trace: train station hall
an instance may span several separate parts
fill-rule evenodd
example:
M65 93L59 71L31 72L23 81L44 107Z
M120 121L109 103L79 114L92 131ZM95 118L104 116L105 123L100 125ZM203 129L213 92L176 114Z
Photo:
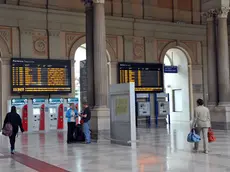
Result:
M230 0L0 0L0 171L5 172L167 172L230 172L230 145L230 74L229 32L230 22Z

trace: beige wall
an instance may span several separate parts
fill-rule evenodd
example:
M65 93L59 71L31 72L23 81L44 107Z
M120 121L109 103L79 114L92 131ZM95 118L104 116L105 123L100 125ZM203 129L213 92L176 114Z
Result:
M45 9L8 5L0 5L0 44L1 58L3 62L2 67L2 75L4 79L1 83L4 91L2 96L3 102L2 114L6 114L6 104L7 100L12 98L9 87L10 79L10 70L9 61L11 57L36 58L48 58L48 52L51 58L60 59L73 59L75 51L81 44L85 43L85 18L83 13L71 12L55 10L51 10L47 13ZM200 83L202 90L198 93L191 92L196 97L201 95L205 92L202 78L196 77L202 74L206 77L206 72L203 72L203 63L207 63L202 59L206 59L206 47L202 46L206 39L206 31L205 26L201 25L183 24L179 24L170 22L156 21L119 17L120 9L113 10L117 17L106 16L107 48L111 69L111 83L117 83L117 62L121 61L132 62L161 62L167 50L171 48L181 48L188 54L191 59L192 72L191 74L195 85ZM33 0L35 5L44 6L43 1L39 1ZM114 6L120 7L121 5L118 0L113 0ZM139 8L139 5L133 5L132 8ZM7 1L15 4L16 0ZM26 0L22 0L21 3L26 4ZM124 6L129 2L123 1ZM193 66L198 66L200 69L193 68ZM132 3L140 3L137 1L132 1ZM137 11L136 16L141 15ZM55 8L60 9L56 4ZM75 4L77 9L79 4ZM53 9L55 5L50 5ZM54 2L50 0L50 3Z
M126 17L142 19L152 19L162 21L178 22L177 21L188 23L200 24L200 14L201 6L200 0L143 0L145 1L139 0L123 0L125 1L117 0L105 0L105 7L106 15L111 16ZM48 6L49 9L63 10L68 11L84 12L84 6L81 0L22 0L6 0L6 4L11 4L23 6L39 7L44 9ZM0 3L4 3L4 1L0 1Z

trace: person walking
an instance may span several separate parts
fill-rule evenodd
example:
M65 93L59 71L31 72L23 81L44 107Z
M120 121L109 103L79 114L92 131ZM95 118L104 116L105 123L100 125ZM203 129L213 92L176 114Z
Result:
M202 131L203 139L204 153L208 154L209 149L208 148L209 144L208 139L208 130L211 126L211 123L210 112L208 108L204 106L204 101L202 99L198 99L197 102L197 107L195 109L194 114L194 118L192 123L192 127L195 128L196 134L200 135ZM195 145L194 150L197 151L198 151L199 147L199 143L198 141Z
M67 143L69 144L73 142L74 141L74 137L73 136L76 125L76 119L78 116L78 112L75 107L74 103L72 103L71 102L70 107L66 113L66 117L68 120L67 139Z
M90 109L88 105L89 104L85 102L84 104L83 102L84 109L82 114L81 115L83 122L83 130L85 137L86 144L90 144L91 142L91 138L90 125L91 113Z
M19 114L17 114L16 109L16 107L14 106L11 107L11 112L7 113L7 114L4 121L3 128L4 128L7 123L10 123L12 126L13 127L12 134L9 138L10 140L11 150L11 154L14 154L15 150L15 146L16 136L18 133L18 128L20 127L21 132L23 133L24 131L22 124L22 122L21 118Z

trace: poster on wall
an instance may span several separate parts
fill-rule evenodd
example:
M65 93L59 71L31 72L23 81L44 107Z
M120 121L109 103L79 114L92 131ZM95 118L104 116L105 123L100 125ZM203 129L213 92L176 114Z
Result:
M127 115L129 112L128 107L129 109L129 98L125 97L117 97L116 100L116 114L117 116L122 115Z

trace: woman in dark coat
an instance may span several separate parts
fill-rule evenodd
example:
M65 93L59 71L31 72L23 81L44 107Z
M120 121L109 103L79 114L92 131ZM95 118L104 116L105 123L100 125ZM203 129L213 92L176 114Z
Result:
M14 154L15 146L15 139L18 132L18 128L20 127L21 132L24 132L24 130L22 126L22 122L21 118L19 114L17 114L16 109L16 107L14 106L11 107L11 112L7 113L6 117L5 118L3 128L4 128L7 123L10 123L12 125L13 129L12 135L9 137L11 146L11 153Z

